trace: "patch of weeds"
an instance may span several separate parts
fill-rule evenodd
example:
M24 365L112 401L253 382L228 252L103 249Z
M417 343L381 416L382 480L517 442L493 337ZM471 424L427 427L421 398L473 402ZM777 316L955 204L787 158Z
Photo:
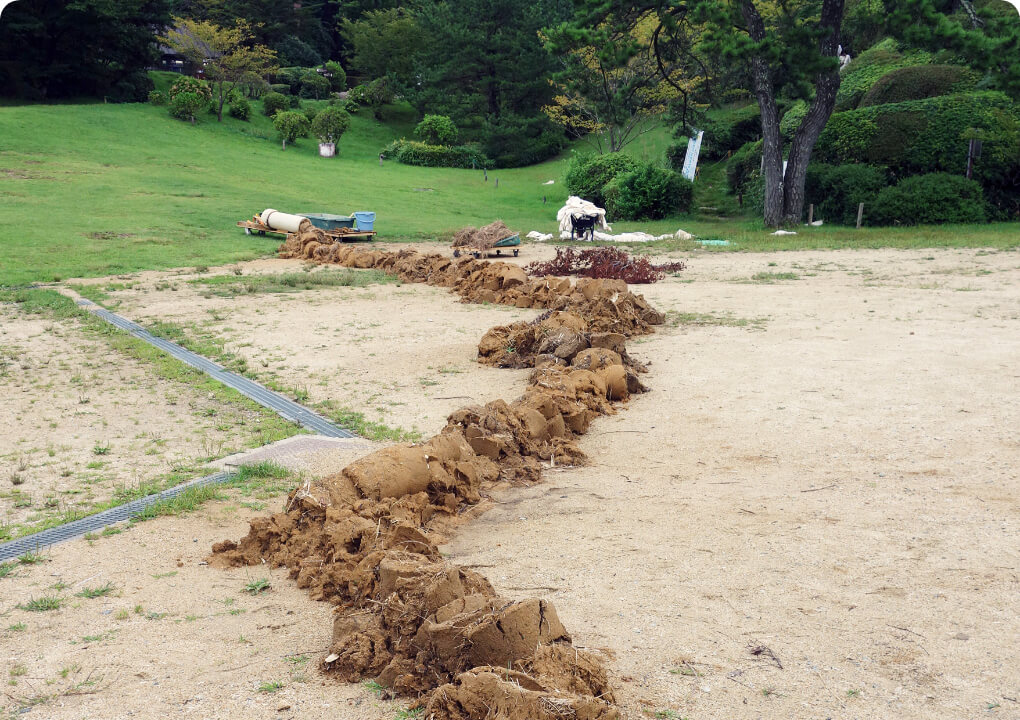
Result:
M118 610L114 616L114 619L119 620L125 620L129 618L129 613L126 609Z
M0 579L15 576L15 571L18 564L13 561L5 562L0 563Z
M147 507L134 517L134 521L139 522L162 516L175 516L195 511L200 505L210 500L221 500L226 498L217 488L210 485L205 485L187 489L176 496L159 501Z
M116 588L112 582L108 582L103 585L92 588L86 587L75 596L84 598L93 599L110 595Z
M80 665L74 664L63 668L59 671L60 677L66 679L70 675L79 672L81 669Z
M388 690L386 687L373 680L362 682L365 688L377 696L382 697Z
M6 630L13 632L18 632L23 631L27 628L27 624L23 622L19 622L8 626Z
M397 283L398 279L393 275L375 269L359 270L344 268L339 270L325 269L319 272L277 273L244 276L236 272L232 275L219 275L193 279L188 283L207 286L210 294L222 297L234 297L240 295L271 293L286 293L331 287L364 287L370 285Z
M284 683L281 681L273 681L271 682L265 682L259 685L258 692L272 694L284 688Z
M665 313L666 324L670 327L689 326L703 327L707 326L740 327L758 330L764 329L767 318L763 317L753 318L747 318L735 317L729 314L705 313L686 313L670 310Z
M50 588L59 592L64 590L68 588L69 586L61 580L58 580L57 582L50 586Z
M43 596L39 598L32 598L26 603L17 605L18 608L26 611L37 612L42 612L59 610L64 602L64 598L57 596Z
M167 573L154 574L151 576L155 579L160 579L172 577L176 576L179 572L175 570L176 571L165 572Z
M690 677L699 677L702 675L695 668L686 664L669 670L670 674L679 675Z
M860 696L861 691L858 689L851 689L846 692L848 698L856 698Z
M745 282L764 284L771 284L782 281L797 280L801 277L797 274L792 272L760 272L751 276L750 280Z
M656 719L665 720L685 720L678 712L671 709L664 709L651 712L647 711L646 712Z
M100 534L104 537L108 537L122 533L124 529L117 527L112 526L103 529Z
M336 423L365 438L376 441L416 442L422 439L421 433L417 431L391 427L379 422L368 421L363 414L337 405L331 400L318 403L316 407Z
M398 710L393 720L415 720L423 717L425 709L424 707L417 707L419 708L410 709L410 708Z
M29 551L18 557L17 560L21 565L34 565L46 561L46 557L41 553Z
M11 677L18 677L23 676L27 674L27 668L24 664L20 664L20 663L15 665L10 669L9 673Z
M110 453L111 448L112 447L108 444L103 445L97 444L93 447L93 453L98 456L106 455Z
M778 693L775 688L771 687L765 687L767 688L762 688L761 693L765 698L772 697L778 697Z
M309 661L310 657L305 654L301 654L296 656L289 656L285 657L286 661L296 665L303 665Z
M271 583L268 578L263 578L249 582L244 586L243 590L251 595L256 596L270 589Z

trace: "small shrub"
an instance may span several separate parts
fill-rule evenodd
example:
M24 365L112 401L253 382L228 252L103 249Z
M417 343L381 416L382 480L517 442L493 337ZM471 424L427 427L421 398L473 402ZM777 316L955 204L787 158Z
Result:
M966 67L951 65L924 65L897 69L883 75L862 98L858 107L863 107L923 99L968 91L974 88L979 78L977 73Z
M263 98L264 114L269 117L273 117L277 113L289 107L289 100L287 96L277 92L269 92Z
M230 116L244 121L248 121L251 114L251 103L243 96L238 94L230 100L228 111Z
M200 79L188 76L180 76L170 87L168 95L170 102L174 100L176 96L182 93L193 93L201 97L207 102L212 101L212 91L208 83Z
M287 143L294 143L298 137L304 136L308 133L310 124L308 120L302 113L293 111L280 111L274 117L274 127L279 134L282 140L284 150L286 147Z
M319 113L311 123L311 132L323 143L339 143L341 137L349 128L351 121L350 115L340 108L331 106Z
M309 105L302 108L301 107L301 111L309 121L310 124L315 120L319 113L319 110L315 107Z
M293 95L288 97L289 105L290 109L297 110L302 107L301 98L297 95Z
M605 207L606 200L603 191L604 186L617 176L637 169L639 163L629 156L618 152L602 155L574 155L571 159L566 173L565 180L568 192L591 202L600 207Z
M194 124L196 117L202 109L208 107L209 101L204 98L200 95L193 92L179 92L170 101L169 109L170 115L178 119L189 121Z
M736 151L727 162L726 166L727 182L730 193L734 195L744 193L748 182L751 178L753 173L760 171L761 165L763 142L760 140L755 142L746 144Z
M705 122L703 142L701 154L707 159L720 159L745 144L761 137L760 111L756 103L744 106L715 112Z
M666 167L679 172L682 171L685 160L689 142L689 138L680 138L679 141L669 146L666 151L665 161Z
M545 262L534 262L524 268L529 275L540 277L548 275L565 276L569 275L605 279L620 279L630 284L642 284L653 283L664 277L666 272L678 272L686 268L684 262L677 262L654 265L644 256L632 257L625 250L615 247L598 247L580 250L570 247L556 249L556 255L553 260Z
M331 88L330 81L315 71L309 71L302 77L300 87L300 97L307 98L322 99L330 94Z
M328 79L332 92L340 92L346 89L346 73L342 66L337 61L329 61L325 63L325 67L330 76Z
M868 225L905 225L984 222L987 216L982 188L977 182L958 175L943 173L933 173L908 178L879 192L870 210L865 208Z
M607 214L615 219L631 220L660 219L689 211L693 200L693 184L675 171L647 164L634 171L617 176L604 187Z
M815 218L823 219L826 223L848 225L855 224L859 203L865 203L866 208L871 208L878 193L888 185L885 174L881 169L866 165L858 164L832 166L823 164L813 164L809 166L805 186L805 202L816 205Z
M455 143L458 135L457 127L450 118L442 115L427 114L415 128L414 133L423 142L430 145L451 145Z
M154 90L149 93L148 98L149 103L156 106L163 106L167 105L169 99L167 93L158 90Z

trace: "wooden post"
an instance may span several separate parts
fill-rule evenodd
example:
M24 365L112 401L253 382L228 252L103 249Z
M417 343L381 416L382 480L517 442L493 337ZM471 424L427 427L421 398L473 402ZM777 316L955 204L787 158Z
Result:
M862 224L863 212L864 208L864 204L863 202L859 204L857 216L856 227L858 229L860 229Z
M809 204L809 208L808 225L811 225L813 221L814 204Z

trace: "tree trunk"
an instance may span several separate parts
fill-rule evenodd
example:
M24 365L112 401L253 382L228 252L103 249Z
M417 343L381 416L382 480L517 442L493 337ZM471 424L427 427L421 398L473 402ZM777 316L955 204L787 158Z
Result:
M776 227L781 224L783 216L783 189L782 144L779 129L779 116L775 98L774 85L769 64L762 56L753 56L751 60L751 68L755 94L760 108L763 138L763 171L765 183L764 198L764 221L767 227ZM741 10L751 38L757 42L765 40L765 29L763 20L751 0L742 0Z
M783 188L783 223L788 224L799 224L802 220L805 196L806 172L814 146L833 111L840 82L838 65L834 65L831 69L817 74L815 78L815 96L792 141ZM823 56L832 57L837 56L840 27L844 9L844 0L824 0L819 24L830 31L821 39L820 52Z

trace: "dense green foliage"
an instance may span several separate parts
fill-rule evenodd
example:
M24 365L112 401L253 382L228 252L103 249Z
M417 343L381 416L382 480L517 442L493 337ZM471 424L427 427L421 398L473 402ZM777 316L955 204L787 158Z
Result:
M727 184L731 195L745 194L747 184L755 173L759 173L762 156L762 140L747 143L732 154L726 165Z
M610 153L605 155L590 155L576 154L571 158L565 178L568 192L591 202L600 207L605 207L606 200L603 189L610 182L618 176L638 169L638 163L628 155L621 153Z
M324 64L326 69L330 76L328 79L330 88L334 92L341 92L345 90L347 86L346 84L347 76L345 71L338 61L330 61Z
M290 107L290 102L289 98L281 93L273 92L269 92L262 99L263 101L264 115L271 117L277 113Z
M784 113L780 122L780 132L785 139L790 140L803 120L808 110L808 103L803 100L798 100Z
M415 128L414 133L422 142L431 145L451 145L457 141L458 133L456 126L450 118L442 115L426 114L422 120Z
M1020 108L1005 95L995 92L976 92L863 108L833 115L819 140L815 154L818 161L832 163L865 163L887 168L891 179L936 172L962 173L966 170L969 138L975 137L983 141L982 156L974 164L973 177L981 184L995 218L1015 217L1020 210Z
M866 93L884 76L894 70L907 67L925 65L932 61L929 53L922 51L901 52L898 43L890 37L859 54L841 74L841 81L836 100L836 112L856 108Z
M299 93L301 98L306 98L321 99L329 95L331 91L331 85L329 80L313 70L307 72L302 76Z
M350 57L351 70L365 80L387 76L392 78L399 84L406 86L413 82L417 54L423 45L424 37L416 18L409 8L375 9L366 12L355 19L345 19L342 25L342 32Z
M880 78L862 98L858 107L863 107L923 99L972 90L979 79L979 75L968 68L956 65L923 65L903 68L889 72Z
M643 163L635 170L616 175L604 188L607 215L614 220L657 220L688 212L691 206L693 197L693 184L675 171Z
M819 163L809 166L805 190L807 202L815 205L814 217L829 223L855 226L859 203L865 203L870 218L875 198L887 185L886 175L881 169L862 164L840 165L836 166Z
M234 93L229 99L229 107L228 111L230 116L243 121L249 120L252 110L250 101L242 94L238 93Z
M866 209L868 223L874 225L905 225L984 222L986 218L982 189L978 183L960 176L946 173L932 173L907 178L894 186L886 188L879 192L872 206Z
M351 116L343 110L337 107L328 107L316 115L311 124L311 132L323 143L338 143L342 135L349 129L351 122Z
M197 92L189 91L183 91L175 94L169 103L169 112L171 116L180 120L185 120L194 123L201 110L209 107L209 100Z
M23 1L6 4L0 23L0 95L40 100L85 96L104 97L116 102L144 102L153 86L145 70L156 58L156 44L153 30L170 22L170 0L138 0L59 2L55 0Z
M492 162L479 149L469 146L448 146L432 145L422 142L401 139L393 142L386 147L383 152L384 157L394 159L403 164L425 167L470 168L486 168L492 166Z
M704 135L701 153L707 160L722 158L744 145L761 137L761 120L759 108L754 103L710 114L704 123Z
M190 76L179 76L170 87L168 95L171 102L179 93L193 93L205 98L206 101L211 101L212 97L212 91L208 84L204 81Z
M285 147L287 143L294 143L298 137L306 136L309 132L310 124L306 116L300 112L294 111L283 111L278 113L274 117L274 127L281 138Z
M674 170L681 171L685 160L689 142L689 138L685 137L680 137L676 143L672 144L666 149L665 158L666 167Z

